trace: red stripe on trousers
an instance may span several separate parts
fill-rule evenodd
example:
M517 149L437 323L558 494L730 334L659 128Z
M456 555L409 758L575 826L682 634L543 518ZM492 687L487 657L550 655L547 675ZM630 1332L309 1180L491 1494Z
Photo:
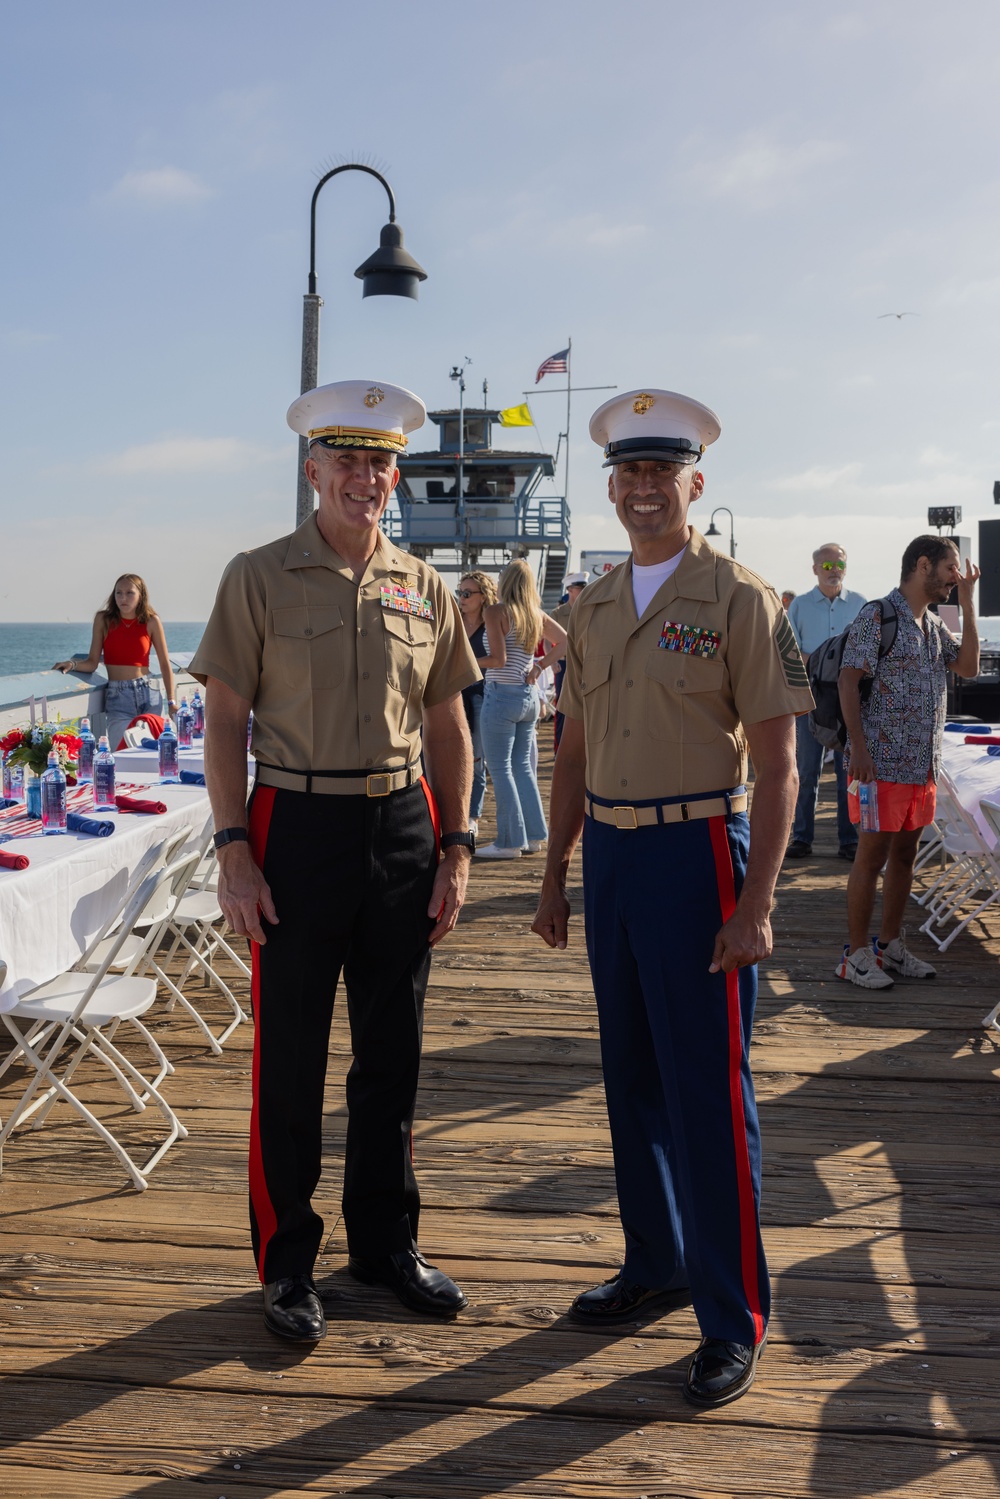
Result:
M739 1205L741 1265L744 1288L754 1325L755 1345L762 1340L765 1331L759 1296L756 1216L741 1086L742 1040L738 969L724 975L726 981L729 1057L729 1087ZM729 921L736 908L734 873L724 817L708 818L723 922Z
M259 1076L261 1037L261 1024L259 1003L260 985L260 945L251 942L252 968L251 994L254 1023L254 1042L252 1072L252 1102L248 1169L250 1194L259 1234L258 1274L263 1283L266 1251L277 1224L277 1217L268 1192L263 1164L259 1122ZM275 788L258 785L255 791L248 829L251 854L258 867L263 868L269 828L275 796Z

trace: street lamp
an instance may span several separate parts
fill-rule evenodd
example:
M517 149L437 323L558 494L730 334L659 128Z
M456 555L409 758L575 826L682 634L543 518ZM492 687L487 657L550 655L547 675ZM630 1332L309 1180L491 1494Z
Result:
M730 556L735 559L736 551L736 545L734 535L734 519L731 510L726 506L717 507L711 514L709 526L706 531L706 536L711 537L721 536L722 534L714 523L715 516L722 511L730 517Z
M316 249L316 207L320 191L332 177L349 170L359 170L376 178L385 188L389 201L389 221L381 230L379 247L354 273L363 283L363 296L390 295L417 298L419 282L427 279L427 274L404 247L402 230L396 222L394 194L386 179L372 167L358 163L346 163L332 169L321 178L312 195L310 214L310 263L307 293L304 297L300 394L316 387L318 379L319 311L324 302L318 294L315 269ZM314 494L303 470L309 447L308 437L301 436L299 441L297 488L296 525L301 524L314 510Z

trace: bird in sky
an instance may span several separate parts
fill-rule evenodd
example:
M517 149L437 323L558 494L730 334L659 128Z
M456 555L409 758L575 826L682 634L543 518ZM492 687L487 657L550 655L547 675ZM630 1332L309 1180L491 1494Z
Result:
M919 316L919 314L915 312L889 312L877 316L877 320L884 318L894 317L898 319L908 316Z

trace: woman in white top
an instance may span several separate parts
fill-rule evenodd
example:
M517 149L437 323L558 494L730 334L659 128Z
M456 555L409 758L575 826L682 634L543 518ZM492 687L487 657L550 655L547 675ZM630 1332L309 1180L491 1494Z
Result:
M486 669L481 728L483 745L496 799L497 833L495 842L477 851L477 858L518 858L522 852L539 852L547 836L545 815L530 759L540 701L534 684L547 660L536 660L535 651L542 637L554 643L553 660L565 645L566 635L561 626L544 613L532 572L525 560L517 559L509 564L500 578L499 602L485 608L484 616L490 659L497 664Z

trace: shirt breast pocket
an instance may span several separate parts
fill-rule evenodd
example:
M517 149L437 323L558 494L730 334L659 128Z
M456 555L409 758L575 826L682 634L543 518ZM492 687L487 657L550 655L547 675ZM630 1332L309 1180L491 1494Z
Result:
M413 616L384 610L382 614L388 687L408 699L415 695L421 700L431 667L436 630L434 622Z
M272 609L272 626L279 668L290 687L299 689L322 690L338 687L343 682L344 672L345 633L342 613L338 606L299 606Z
M708 744L723 730L722 695L726 676L724 661L663 650L658 648L649 654L646 665L646 728L651 738L675 743Z
M599 742L607 735L609 724L611 687L610 678L612 655L588 655L584 658L580 685L583 702L586 738L589 743Z

